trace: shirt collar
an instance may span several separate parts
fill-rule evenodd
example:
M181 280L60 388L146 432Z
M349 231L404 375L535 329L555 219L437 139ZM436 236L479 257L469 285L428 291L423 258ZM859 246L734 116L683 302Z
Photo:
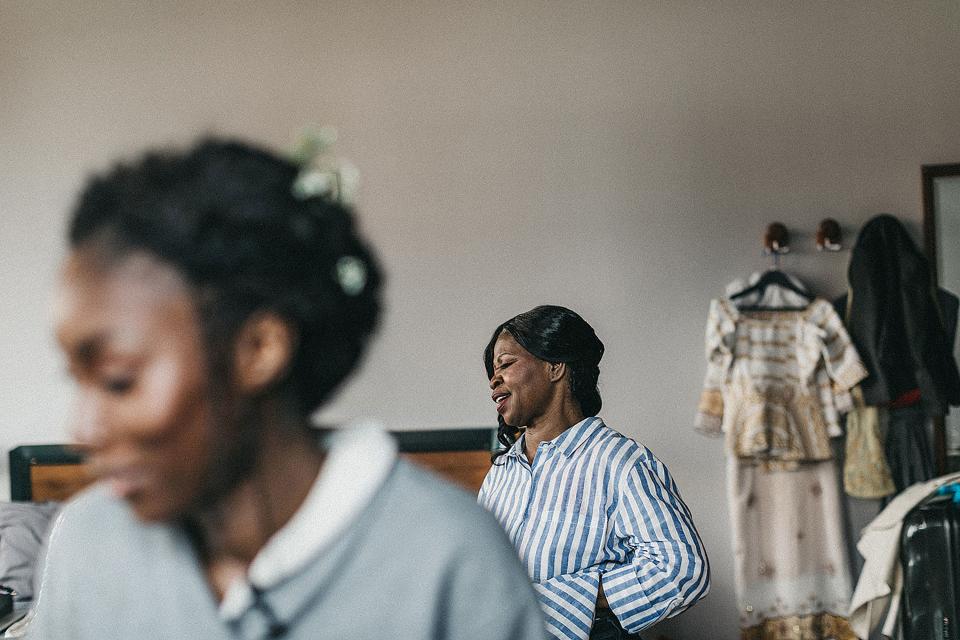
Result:
M220 616L227 620L239 619L253 603L252 583L259 589L269 589L302 570L321 550L353 522L376 494L393 468L397 455L396 443L387 433L367 424L337 431L329 436L326 458L319 474L303 503L290 520L270 538L251 563L246 579L237 581L230 586L220 606Z
M605 425L599 416L591 416L579 422L565 430L559 435L547 443L557 448L565 457L569 458L597 431ZM518 458L523 454L525 434L522 434L512 446L505 455Z
M552 441L555 446L568 458L572 457L575 452L585 443L591 438L594 433L604 426L602 420L597 416L591 416L574 425L567 429Z
M524 434L521 434L510 448L508 449L506 454L503 454L507 457L511 457L518 458L522 455L524 446Z

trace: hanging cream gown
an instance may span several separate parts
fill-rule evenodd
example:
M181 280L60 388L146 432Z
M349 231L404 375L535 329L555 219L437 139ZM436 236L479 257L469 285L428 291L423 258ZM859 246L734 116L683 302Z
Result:
M827 301L818 298L802 311L741 311L727 298L712 301L706 335L708 367L697 417L697 430L725 437L728 497L733 530L737 596L743 640L851 640L855 638L845 617L851 595L850 566L843 529L841 494L829 439L842 434L838 416L850 408L849 392L867 373L838 315Z

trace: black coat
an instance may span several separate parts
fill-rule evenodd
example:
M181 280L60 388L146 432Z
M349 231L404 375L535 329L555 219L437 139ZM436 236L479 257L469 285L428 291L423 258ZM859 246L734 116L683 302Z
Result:
M899 220L885 213L873 218L862 228L852 252L848 273L850 305L846 296L837 302L837 307L870 374L861 384L865 402L870 405L889 403L908 391L919 388L925 413L934 416L945 415L948 405L960 406L960 376L953 353L953 332L956 328L957 298L945 291L940 295L934 294L928 261L918 249Z

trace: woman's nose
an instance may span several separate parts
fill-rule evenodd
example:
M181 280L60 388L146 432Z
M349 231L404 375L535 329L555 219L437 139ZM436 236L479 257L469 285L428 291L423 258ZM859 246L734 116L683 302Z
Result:
M76 445L82 449L96 448L102 445L105 433L102 421L102 413L100 409L100 403L90 393L78 393L75 399L70 425L70 433Z
M495 389L498 385L502 383L502 378L499 374L495 374L490 380L489 385L491 389Z

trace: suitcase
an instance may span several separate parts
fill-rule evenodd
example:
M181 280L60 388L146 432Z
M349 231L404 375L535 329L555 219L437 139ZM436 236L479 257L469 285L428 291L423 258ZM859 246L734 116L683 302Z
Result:
M904 577L902 612L902 628L904 640L960 640L960 503L953 498L960 495L947 487L941 487L941 491L914 508L904 519L901 537L901 559Z

